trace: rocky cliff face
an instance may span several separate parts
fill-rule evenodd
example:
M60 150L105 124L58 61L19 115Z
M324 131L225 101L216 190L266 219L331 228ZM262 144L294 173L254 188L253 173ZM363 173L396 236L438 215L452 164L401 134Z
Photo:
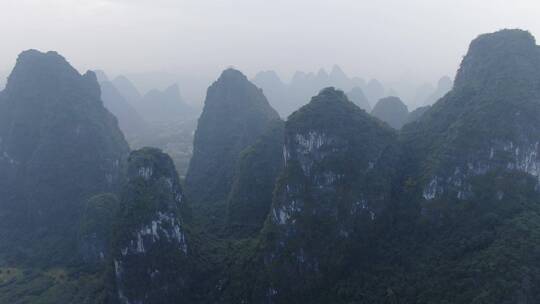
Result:
M416 123L408 125L402 131L403 150L407 157L401 162L410 164L402 183L415 179L414 195L419 202L421 218L432 223L429 227L432 238L427 244L439 255L442 273L436 276L431 268L427 274L431 279L430 285L436 288L436 294L424 293L423 297L440 300L452 298L457 293L456 302L469 302L479 298L486 301L513 302L537 302L535 290L540 286L540 279L535 275L538 264L530 257L528 248L536 247L540 240L535 231L540 196L538 192L539 171L538 146L540 130L540 51L533 38L528 32L517 30L504 30L480 36L472 42L458 72L453 89L429 109ZM464 278L472 278L475 286L457 287ZM419 259L431 259L430 254L424 254Z
M88 195L79 232L84 259L94 264L109 265L112 284L110 298L125 303L535 303L540 301L540 263L537 252L540 247L540 164L538 148L540 137L540 51L531 35L521 30L504 30L474 39L457 75L454 88L430 108L426 108L399 132L355 106L342 92L331 88L322 90L311 102L291 115L283 128L259 90L236 71L228 69L210 89L196 138L196 157L188 183L200 200L240 232L232 238L212 234L202 225L192 224L171 158L150 147L132 153L127 170L127 182L118 202L112 194ZM36 181L21 190L10 187L28 172L47 182L41 171L27 171L37 156L61 154L66 145L57 153L28 155L42 134L55 139L48 130L54 130L72 142L70 118L88 117L93 122L103 112L87 111L81 116L66 115L60 128L41 122L41 115L59 120L38 102L37 95L48 103L61 102L63 111L74 111L60 96L72 96L72 87L79 88L75 101L95 100L80 96L96 96L94 90L82 90L96 83L62 68L60 73L50 73L38 80L55 88L36 93L17 82L0 94L0 173L0 188L3 221L25 214L15 199L27 198L23 205L34 207L31 197L49 198ZM85 282L99 281L100 277L77 269L63 283L57 269L28 277L18 268L14 280L21 283L21 277L38 286L54 286L50 294L69 294L71 302L88 302L90 290L104 290L103 286L80 289L83 294L71 295ZM33 294L19 284L0 285L0 300L16 301L20 294ZM96 171L96 161L80 175L72 172L54 189L69 189L73 178L85 182L88 174ZM75 150L80 164L88 164L84 151ZM37 131L26 120L28 116L44 126ZM216 207L215 202L227 202L228 214ZM75 74L81 82L69 80L69 90L61 84ZM36 216L50 216L55 209L41 210ZM4 221L3 229L18 238ZM22 100L32 107L15 107ZM39 71L48 71L48 66L39 65ZM73 150L84 144L76 141ZM104 155L103 149L91 153ZM50 155L51 163L60 163Z
M336 257L342 254L334 251L357 238L376 222L387 206L390 193L389 188L380 182L392 176L382 163L386 149L395 142L396 136L393 131L360 109L347 99L343 92L328 88L312 99L310 103L293 114L286 123L283 153L285 169L277 183L267 225L263 234L267 243L263 261L271 277L266 296L272 301L283 302L295 295L295 299L309 300L317 297L315 291L327 277L342 266Z
M186 209L182 191L174 165L169 156L156 149L144 148L131 153L128 163L128 182L122 193L114 246L113 258L116 293L121 303L168 303L187 299L188 284L190 280L188 274L189 264L186 262L190 254L190 245L185 220L182 215Z
M255 142L260 135L267 130L270 122L279 118L277 112L271 107L259 88L249 82L243 74L233 69L227 69L220 77L208 90L203 112L199 120L194 140L194 151L186 178L186 188L191 198L196 203L208 203L217 202L225 199L231 187L236 164L241 151Z
M475 195L471 182L471 178L498 171L518 171L526 173L536 178L540 177L538 153L540 122L536 117L540 114L540 71L540 52L532 36L526 32L515 30L505 30L493 34L483 35L473 41L457 75L455 88L423 115L417 126L409 128L406 133L407 137L423 131L426 137L410 143L425 149L415 152L432 161L424 163L421 170L425 180L422 195L428 201L444 195L461 199L472 199Z
M456 78L456 84L452 91L408 125L397 135L357 109L337 91L325 89L306 106L294 113L286 123L284 151L285 168L276 185L272 206L251 263L264 266L260 272L248 275L246 290L231 288L237 299L267 303L355 303L444 302L467 303L477 301L516 303L536 302L540 279L537 274L540 266L533 252L540 243L537 227L540 216L539 202L538 144L540 104L539 50L530 34L522 31L506 30L481 36L473 42Z
M16 250L21 249L26 253L17 255L17 260L41 255L50 261L65 261L66 255L73 259L74 242L77 226L85 200L93 194L115 190L121 180L121 164L129 150L114 116L105 109L100 98L100 89L93 71L81 75L62 57L54 52L43 53L33 50L20 53L5 89L0 95L0 167L2 174L0 181L0 204L3 240L14 238L11 249ZM53 250L59 254L50 257L48 250Z

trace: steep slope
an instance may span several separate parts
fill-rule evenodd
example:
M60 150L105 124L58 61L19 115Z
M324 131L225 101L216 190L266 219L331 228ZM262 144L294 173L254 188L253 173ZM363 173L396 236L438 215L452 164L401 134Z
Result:
M0 90L3 90L5 86L7 78L7 75L8 73L4 71L0 71Z
M430 106L423 106L417 108L408 114L406 122L407 123L413 122L418 120L432 107Z
M134 106L137 104L142 97L141 93L138 90L135 86L127 77L123 76L119 76L112 80L113 85L114 85L118 90L124 98Z
M414 110L399 133L362 110L337 89L323 89L311 102L292 114L284 126L261 92L238 71L228 70L210 88L195 140L196 159L187 180L199 209L202 204L215 213L205 214L226 220L233 238L220 238L192 222L172 159L157 149L145 148L131 154L126 171L126 183L120 196L110 193L118 186L122 158L128 150L112 116L103 107L94 74L79 75L56 53L23 52L4 92L0 92L0 243L0 303L286 303L421 303L540 303L540 107L540 49L528 31L505 30L475 38L464 58L452 90L432 106ZM331 77L323 70L311 80L317 81ZM22 266L14 262L39 256Z
M360 87L354 87L352 90L347 93L347 97L359 107L369 113L372 111L371 106L367 98Z
M234 179L228 199L228 221L227 225L232 236L239 237L244 237L255 236L261 229L270 209L275 182L282 169L283 165L284 122L279 119L272 123L267 131L263 133L255 143L247 148L241 153L235 173Z
M78 239L80 255L85 263L95 266L105 266L108 258L111 252L111 246L113 230L119 209L119 202L117 196L111 193L102 193L89 198L84 208L79 226Z
M282 117L286 117L288 115L292 112L290 102L291 102L288 95L288 89L287 85L283 83L275 71L264 71L259 73L251 80L255 85L262 89L264 94L268 99L272 107L276 109Z
M395 129L399 130L404 125L407 120L409 113L407 106L397 97L390 96L379 100L371 112L372 115L378 118L387 123Z
M7 255L16 260L28 260L45 259L46 263L65 262L75 258L75 240L78 223L85 200L94 194L115 190L121 180L120 167L129 150L114 116L105 109L100 98L100 89L93 71L81 76L62 56L54 52L43 53L33 50L20 53L5 90L1 93L0 130L0 189L1 240L10 246L3 246L2 255Z
M247 273L249 262L239 266L237 272L246 274L245 288L231 287L231 298L250 302L287 303L536 303L540 287L540 264L535 253L540 244L538 229L540 205L537 141L540 133L540 52L529 32L505 30L476 38L464 59L452 91L412 123L405 126L397 142L391 139L384 144L383 135L373 136L368 130L385 131L385 127L366 127L367 122L357 131L345 132L357 124L345 115L334 116L335 112L352 113L356 111L334 104L330 107L319 106L333 91L325 90L308 105L292 115L286 125L285 137L286 159L285 171L277 183L272 207L258 247L260 254L246 259L265 268L259 272ZM369 155L378 155L384 146L382 156L371 163Z
M493 34L483 35L473 41L456 77L454 89L424 114L415 127L408 128L405 133L407 139L411 138L411 144L417 146L417 155L430 161L421 168L423 176L428 179L424 194L426 198L431 199L448 192L463 198L472 194L469 189L470 185L464 182L465 178L498 170L518 170L538 177L537 143L539 139L536 132L540 129L540 121L536 118L540 110L540 92L538 88L540 81L540 53L532 36L527 32L516 30L505 30ZM422 132L422 138L413 138L418 132Z
M128 182L121 195L120 212L116 225L113 257L116 294L120 303L170 303L174 301L188 301L189 275L190 266L187 262L190 253L190 247L184 217L186 210L183 194L174 165L169 156L154 148L144 148L131 153L128 163Z
M453 82L451 78L447 76L443 76L438 82L437 87L434 92L432 92L429 96L424 99L423 105L431 105L441 98L452 89L453 85Z
M98 83L109 81L110 81L109 78L105 72L106 71L100 70L93 70L97 79Z
M267 130L270 122L279 118L277 112L271 107L259 88L249 82L241 72L231 69L223 71L220 77L208 90L203 112L199 119L194 141L194 151L186 178L186 189L194 204L214 204L227 198L232 184L236 163L242 150L254 143L261 134Z
M312 98L311 102L292 115L286 123L284 152L285 168L277 183L269 216L263 235L263 261L269 280L261 295L270 303L309 303L326 301L321 297L325 284L340 278L339 274L347 267L346 262L351 252L346 249L353 244L362 243L363 236L376 227L389 205L392 172L390 164L383 162L386 152L396 141L396 135L393 130L371 117L347 99L344 93L328 87Z
M258 244L245 249L246 258L231 269L231 281L237 282L226 289L224 298L238 301L275 303L537 303L540 289L540 264L536 252L540 245L540 209L538 145L540 134L540 50L530 33L517 30L505 30L481 36L473 41L457 75L454 89L404 128L398 138L371 118L366 118L338 102L326 103L321 100L340 100L334 91L325 90L309 104L291 116L285 127L285 170L276 185L272 207ZM362 127L355 128L358 121L364 121Z
M539 173L538 144L540 137L540 50L530 33L519 30L503 30L498 32L480 36L472 42L457 74L454 88L434 105L415 123L406 126L403 130L403 150L406 157L408 179L418 180L414 192L421 207L422 219L431 222L424 237L425 249L416 259L424 270L415 278L419 293L415 298L421 301L467 303L476 302L523 303L538 302L538 291L540 287L539 264L534 253L540 242L537 224L540 217L538 185ZM438 261L436 265L432 262L436 255Z
M128 138L132 138L146 131L148 127L146 123L140 115L131 104L127 101L113 84L112 82L108 81L100 81L101 93L101 97L106 108L118 119L119 127Z

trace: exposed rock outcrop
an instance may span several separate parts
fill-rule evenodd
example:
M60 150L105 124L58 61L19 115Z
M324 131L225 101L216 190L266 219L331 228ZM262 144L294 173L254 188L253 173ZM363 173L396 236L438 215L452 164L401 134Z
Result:
M190 266L187 262L190 252L189 238L183 214L187 211L183 194L174 165L169 156L155 148L144 148L131 153L128 163L128 182L122 193L119 218L116 226L113 257L116 292L121 303L167 303L186 300L188 296Z
M265 242L264 263L271 277L266 296L272 302L282 302L294 294L297 300L310 302L310 293L323 286L324 279L345 266L338 262L335 250L356 239L372 227L387 206L390 195L389 182L392 176L387 164L381 162L387 149L397 140L393 130L370 116L348 100L344 93L331 88L323 90L306 105L292 115L286 123L283 153L285 168L277 183L267 225L263 233ZM387 180L387 185L379 184L374 180Z

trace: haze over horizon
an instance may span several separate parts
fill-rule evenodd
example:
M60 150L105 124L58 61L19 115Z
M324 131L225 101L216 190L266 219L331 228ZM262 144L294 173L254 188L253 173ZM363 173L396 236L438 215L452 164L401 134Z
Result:
M12 67L18 53L25 49L56 50L82 72L88 69L102 69L114 76L119 74L138 75L151 72L159 75L163 83L153 83L143 90L156 86L164 87L177 80L183 91L189 90L190 81L197 78L207 86L225 67L234 66L250 77L262 70L274 70L287 82L296 71L316 72L320 68L330 69L336 63L350 76L358 76L365 79L376 78L388 83L406 81L418 84L426 82L435 83L443 75L453 76L471 40L480 34L504 28L521 28L540 35L540 22L536 15L540 8L540 2L531 0L505 1L490 1L486 0L441 2L418 0L405 1L387 0L373 2L344 0L333 1L313 0L284 1L242 0L225 1L121 0L9 0L0 2L0 10L9 13L0 18L0 25L6 30L3 36L3 47L0 51L0 71L5 75Z
M518 304L540 303L540 42L540 1L526 0L286 0L0 0L0 24L3 28L0 55L0 304L149 304L172 303L207 304L329 304L375 303Z

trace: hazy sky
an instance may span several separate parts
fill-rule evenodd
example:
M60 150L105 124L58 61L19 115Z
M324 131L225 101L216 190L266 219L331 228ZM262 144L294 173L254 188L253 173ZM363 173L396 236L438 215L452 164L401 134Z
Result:
M80 70L102 68L114 74L141 71L169 70L215 76L221 69L232 65L251 75L259 70L276 69L286 80L296 70L315 71L319 68L338 64L349 74L366 78L375 77L388 81L407 79L436 81L443 74L453 75L471 39L479 34L507 27L528 29L534 34L540 34L540 1L534 0L258 0L0 0L0 25L1 29L0 70L10 70L17 54L24 49L57 50Z

